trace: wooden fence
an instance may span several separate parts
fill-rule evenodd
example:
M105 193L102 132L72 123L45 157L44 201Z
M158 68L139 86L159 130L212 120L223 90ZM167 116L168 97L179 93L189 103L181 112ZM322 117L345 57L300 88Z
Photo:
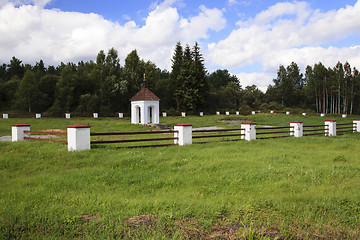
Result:
M118 148L129 148L160 147L176 145L181 146L191 144L193 139L207 139L222 138L218 141L239 141L243 139L247 140L281 138L288 137L298 137L315 135L334 136L338 133L360 132L360 120L358 119L350 123L336 124L335 120L326 120L324 125L305 125L301 122L291 122L290 126L276 127L256 127L256 123L242 123L240 128L225 129L205 130L192 130L192 125L188 124L179 124L174 126L174 130L162 131L126 132L90 133L90 126L84 125L73 125L67 127L67 132L47 131L30 131L30 125L24 124L20 124L12 125L12 141L31 140L67 143L69 151L77 151L90 149L91 145L108 144L125 144ZM45 135L54 135L67 136L67 140L60 139L44 138L30 134ZM109 136L120 136L120 139L109 138ZM140 143L140 145L130 145L127 143ZM148 146L141 143L153 142ZM152 136L135 138L131 136L139 136ZM164 141L173 141L170 143L158 143ZM203 142L195 141L194 143L207 143ZM122 139L121 136L128 136ZM265 136L258 138L256 136ZM169 134L173 135L164 137ZM98 139L90 140L97 137Z
M169 137L163 138L165 137L158 138L160 137L157 137L153 138L148 138L132 139L128 139L106 140L94 140L89 142L93 145L100 144L122 143L146 142L151 142L168 141L170 140L174 142L170 144L158 144L146 145L130 146L118 147L121 148L135 148L142 147L140 148L151 147L161 147L174 145L176 144L176 140L178 140L178 137ZM97 133L90 133L90 136L123 136L128 135L126 136L139 135L145 135L174 134L178 132L176 131L170 130L172 131L158 131L136 132L119 132Z

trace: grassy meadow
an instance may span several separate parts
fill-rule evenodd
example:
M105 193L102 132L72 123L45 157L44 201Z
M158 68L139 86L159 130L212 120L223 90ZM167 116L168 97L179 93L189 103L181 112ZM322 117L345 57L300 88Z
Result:
M45 142L0 142L0 239L111 239L115 238L134 239L360 239L360 133L350 133L335 137L313 136L294 138L198 144L157 148L117 149L110 144L105 147L97 147L89 151L68 152L65 144ZM42 118L10 119L0 119L0 136L10 135L11 124L25 123L31 125L31 130L64 129L71 124L89 124L92 132L135 131L151 130L147 127L129 124L129 118L74 118L70 119ZM257 114L253 116L237 116L173 117L161 118L161 122L171 126L178 123L191 123L194 127L221 126L225 128L236 128L239 121L253 121L260 125L289 126L290 121L303 121L305 125L322 124L324 119L314 115L306 116L278 114ZM348 123L359 116L343 119L338 116L327 116L325 119L336 119L338 123Z

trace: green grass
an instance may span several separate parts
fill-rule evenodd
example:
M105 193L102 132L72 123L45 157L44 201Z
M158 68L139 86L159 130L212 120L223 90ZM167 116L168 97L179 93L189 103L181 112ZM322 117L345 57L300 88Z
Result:
M17 238L27 239L82 238L94 239L121 238L166 239L226 237L257 239L295 238L306 239L330 238L337 239L355 239L359 236L360 208L359 192L360 186L360 135L356 133L332 137L311 137L218 143L160 148L134 149L97 148L81 152L68 152L65 144L38 142L0 142L0 239ZM35 130L62 128L72 124L89 124L97 131L135 131L147 128L128 124L128 119L74 119L71 123L64 119L47 119L18 119L5 122L8 126L15 123L30 123ZM204 118L196 117L184 118L197 126L212 126L226 116L213 116ZM275 126L271 116L257 115L248 120ZM317 124L324 122L322 118L309 117L302 120ZM183 118L168 117L168 125L180 122ZM1 120L0 129L5 129L4 124Z

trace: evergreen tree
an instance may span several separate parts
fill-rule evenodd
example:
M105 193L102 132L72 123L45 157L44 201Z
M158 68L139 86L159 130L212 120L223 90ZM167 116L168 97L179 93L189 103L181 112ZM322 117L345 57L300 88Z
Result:
M172 60L172 70L170 74L170 89L171 93L169 94L173 95L176 103L176 110L180 110L181 101L181 96L178 91L181 87L181 82L179 76L182 68L183 62L183 49L180 42L177 42Z
M195 100L195 110L202 110L204 109L208 94L209 90L209 85L207 81L206 74L206 70L203 64L204 60L200 52L200 49L197 42L195 42L195 44L192 50L192 73L194 77L194 88L198 95L194 96Z
M194 111L196 108L196 95L198 94L197 90L194 85L195 79L193 69L193 63L191 50L188 44L184 50L182 63L180 73L177 78L177 82L181 85L175 90L175 94L179 97L180 107L180 111Z

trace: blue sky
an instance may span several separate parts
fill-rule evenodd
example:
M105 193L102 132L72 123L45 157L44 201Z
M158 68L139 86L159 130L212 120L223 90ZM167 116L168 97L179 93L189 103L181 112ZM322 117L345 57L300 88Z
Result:
M289 1L263 0L228 0L220 1L198 0L168 0L150 1L134 0L130 1L112 0L93 1L77 0L0 0L0 62L8 63L13 55L28 63L34 63L40 59L44 60L46 64L57 65L61 62L94 60L100 50L107 50L114 46L118 51L122 65L127 54L135 48L142 59L151 61L161 68L171 70L171 57L177 40L184 44L193 45L195 41L199 42L209 73L218 69L227 69L238 76L243 86L255 84L263 91L271 83L280 64L287 66L294 60L302 69L320 61L331 68L339 61L349 61L351 65L360 69L360 0L325 1L321 0Z

